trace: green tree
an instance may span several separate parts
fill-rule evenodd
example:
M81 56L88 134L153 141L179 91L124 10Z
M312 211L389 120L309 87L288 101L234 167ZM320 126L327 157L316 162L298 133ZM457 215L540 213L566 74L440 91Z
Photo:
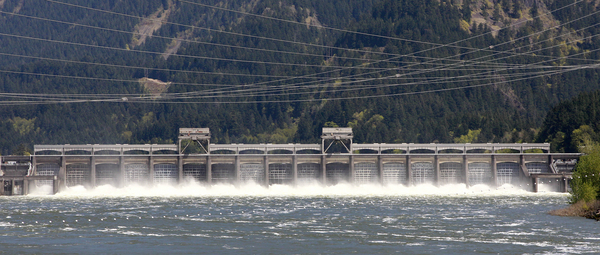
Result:
M591 142L596 140L596 134L590 125L583 125L576 129L572 132L572 147L577 148L582 148Z
M575 203L581 201L589 202L595 199L599 199L598 194L600 194L600 144L595 142L587 141L584 147L582 147L582 151L586 154L580 158L576 166L571 185L572 190L571 195L571 203Z
M15 155L19 155L30 156L31 154L31 150L24 144L20 144L13 152L12 154Z
M481 129L477 129L479 130L470 130L469 129L468 134L460 136L461 137L455 138L454 137L454 142L457 143L471 143L477 141L477 139L480 133L481 133Z
M21 136L27 135L28 134L35 130L35 122L36 118L31 119L27 119L18 117L16 117L11 121L14 130L18 131Z
M329 121L325 123L324 126L327 127L340 127L333 121Z

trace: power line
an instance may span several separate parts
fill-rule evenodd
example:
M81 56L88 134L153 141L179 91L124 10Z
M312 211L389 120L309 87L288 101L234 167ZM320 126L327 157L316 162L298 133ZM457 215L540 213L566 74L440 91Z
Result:
M571 21L536 33L513 40L514 41L523 39L540 34L546 31L554 29L566 24L574 22L594 15L599 12L597 12L590 14ZM424 74L430 71L441 71L446 70L449 68L448 67L440 68L434 68L422 69L418 72L414 72L406 74L403 74L403 76L408 75L420 74ZM372 78L370 79L365 79L356 81L346 82L347 83L359 83L368 81L379 80L383 78ZM279 87L282 88L289 89L295 87L292 85L283 85ZM554 39L565 35L561 35L552 38L548 38L546 41L550 41ZM599 25L595 24L582 29L582 30ZM491 56L483 56L474 60L490 57ZM501 59L511 58L514 55L510 55ZM548 48L558 47L560 45L549 46ZM496 46L504 45L510 42L504 42L506 43L499 44ZM448 66L456 66L456 64L449 64ZM338 78L331 78L328 80L335 80ZM395 70L395 68L391 68L388 70ZM357 76L364 75L363 73L358 75L354 75ZM539 44L543 42L538 42L535 44ZM368 74L373 74L377 72L373 72ZM596 36L592 36L588 38L595 37ZM271 88L264 88L267 89L273 89ZM497 55L498 53L491 55ZM424 63L418 63L421 64L426 64ZM523 46L522 48L528 46ZM517 54L522 54L521 52ZM314 83L313 81L309 83ZM536 50L535 52L540 50Z
M442 48L446 45L452 45L457 43L466 41L486 35L492 33L492 31L485 33L474 36L454 42L440 46L416 52L400 56L409 56L430 51L435 49ZM582 1L578 1L573 3L572 3L556 9L550 12L551 13L555 12L562 9L566 8ZM267 84L267 82L262 82L260 83L256 83L248 85L238 85L244 87L249 86L253 86ZM480 49L476 49L468 53L472 53L482 51L488 51L487 47ZM442 60L447 60L453 57L458 57L466 54L459 54L453 56L442 58ZM509 27L516 26L527 21L522 21L510 25ZM394 57L389 59L378 61L376 62L383 62L399 58L398 57ZM331 71L327 71L319 73L320 74L336 72L340 70L333 70ZM366 74L352 75L355 76L359 76L378 73L379 72L371 72ZM547 15L550 13L545 13L537 16L536 18L542 17ZM313 74L301 76L297 78L304 78L312 76ZM290 80L291 79L284 79L280 80L272 81L273 82L278 82ZM353 67L346 67L342 70L353 69ZM388 68L386 71L394 70L396 68ZM505 29L508 27L504 27L499 30ZM433 61L428 61L426 63L430 63ZM330 80L337 79L335 78L331 78ZM414 66L414 65L409 65L409 67ZM416 65L420 64L415 64Z
M563 73L571 71L598 67L600 64L594 64L596 65L577 66L564 70L540 72L536 76L503 81L500 83L505 83L523 80L536 78L544 76ZM47 97L44 99L51 99L50 103L57 103L61 102L64 103L87 102L101 102L105 101L116 102L126 102L129 100L110 98L112 99L104 99L84 100L80 99L74 100L70 100L53 97L51 98ZM150 100L149 103L208 103L206 102L180 102L156 101L153 96L149 96L141 98L133 99L136 102L142 102L146 100ZM241 103L264 102L296 102L321 100L323 99L309 99L305 100L282 100L276 101L272 100L264 101L231 101L226 103ZM470 88L493 85L497 85L499 82L490 82L492 83L445 89L429 90L427 91L433 92L448 91L452 90ZM385 95L381 95L377 96L348 97L344 98L326 98L329 100L337 100L354 99L378 97L387 96ZM392 95L397 95L420 94L420 92L405 92L407 93L394 94ZM22 98L33 98L30 94L20 94ZM553 61L560 59L568 58L568 56L561 57L551 60L546 60L541 62ZM19 95L12 94L4 96L13 97L19 97ZM187 98L176 97L170 99L185 99ZM18 103L25 103L31 101L18 101ZM588 52L583 52L575 55L585 54ZM394 84L390 86L404 85L402 84ZM531 65L539 64L540 62L534 63ZM214 96L208 98L215 98ZM0 95L7 94L5 93Z
M443 65L443 64L440 66L445 66L445 68L448 68L453 65ZM441 61L445 59L436 59L437 61ZM581 67L572 67L575 68L583 68ZM421 65L424 63L418 63ZM440 71L438 70L433 70L435 71ZM428 63L431 64L435 64L433 63ZM480 62L478 63L482 63L484 62ZM430 69L432 70L434 69ZM574 68L573 70L575 70Z
M1 36L5 36L23 39L27 39L48 42L54 43L58 43L102 49L113 50L128 52L143 53L157 55L161 55L161 52L146 51L142 50L128 49L105 46L87 44L71 42L49 39L27 36L17 35L4 33L0 33ZM275 65L296 66L308 67L331 68L341 68L341 66L329 66L309 64L301 64L278 62L247 60L232 59L212 57L199 56L176 54L170 54L173 56L184 57L186 58L199 59L221 61L226 61L247 63L258 64ZM359 69L379 69L381 68L376 68L356 67Z
M326 55L289 51L275 50L234 45L223 44L207 42L182 38L167 37L154 34L150 37L163 39L173 41L171 40L176 40L189 43L201 44L220 47L224 47L248 50L260 51L272 53L306 56L323 58L327 57ZM26 18L50 22L58 23L68 25L107 31L112 32L122 33L136 35L146 35L141 33L102 27L94 26L71 22L69 22L52 19L38 17L16 13L5 12L0 10L0 13ZM361 61L370 61L370 59L361 58L341 57L337 58ZM376 53L379 53L379 55L396 55L394 54L390 54L370 51L369 53L377 55ZM338 51L342 49L348 51L353 49L337 47Z
M65 3L56 1L47 0L47 1L55 3L59 3L68 5L69 6L73 6L81 8L90 9L98 11L102 11L104 12L122 15L130 17L134 17L136 18L143 19L145 18L131 15L124 14L108 11L103 10L99 9L82 6L70 4ZM182 24L173 23L173 24L182 25ZM323 67L322 65L318 65L319 67ZM93 26L89 26L85 25L88 27L92 27ZM72 24L76 24L74 23L69 23ZM170 38L168 39L172 39L174 38ZM566 7L561 7L564 8ZM49 19L44 19L47 20ZM375 36L377 35L372 35ZM250 76L252 75L247 75ZM261 16L260 14L259 16ZM264 17L266 17L265 15ZM162 54L161 52L160 54ZM355 68L354 66L353 68Z

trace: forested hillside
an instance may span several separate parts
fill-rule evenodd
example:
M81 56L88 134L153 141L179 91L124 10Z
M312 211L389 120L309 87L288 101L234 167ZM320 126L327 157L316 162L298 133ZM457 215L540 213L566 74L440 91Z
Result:
M541 129L545 116L552 107L581 93L600 89L598 66L600 43L598 38L600 19L597 0L421 0L354 0L336 1L300 0L137 0L115 1L53 0L0 0L0 110L0 154L22 152L34 144L125 143L173 143L179 127L209 127L215 143L317 142L323 126L351 126L354 130L356 142L528 142L557 139L553 129ZM561 144L557 149L573 150Z
M555 151L562 152L579 152L583 146L590 142L600 142L600 90L594 92L584 93L572 99L560 103L549 112L545 120L538 138L539 142L551 142Z

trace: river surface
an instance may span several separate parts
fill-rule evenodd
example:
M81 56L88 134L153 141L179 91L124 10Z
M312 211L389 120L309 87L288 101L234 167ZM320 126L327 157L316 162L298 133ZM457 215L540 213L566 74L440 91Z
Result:
M103 185L91 191L78 186L53 196L39 194L17 197L0 197L0 253L91 253L114 254L198 253L239 254L312 254L316 253L339 254L433 254L591 254L600 252L600 223L583 218L550 216L547 212L567 206L568 194L548 192L532 193L505 186L494 190L483 185L467 188L463 185L406 187L400 186L340 185L325 187L313 184L294 187L275 185L268 188L250 184L240 186L222 185L207 187L191 183L179 187L163 186L148 188L133 186L118 189Z

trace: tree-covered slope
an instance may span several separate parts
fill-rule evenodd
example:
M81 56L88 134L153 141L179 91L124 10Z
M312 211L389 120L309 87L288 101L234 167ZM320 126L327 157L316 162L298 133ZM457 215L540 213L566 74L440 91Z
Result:
M295 142L316 142L322 126L352 126L356 142L532 142L551 107L582 92L600 89L596 64L599 56L597 1L535 1L513 0L485 1L468 0L440 1L357 0L345 1L285 0L222 1L168 0L124 1L39 0L0 0L0 105L1 154L12 153L18 145L78 143L152 143L173 142L179 127L209 127L216 143ZM139 80L145 77L158 80L153 87Z
M560 103L551 110L546 117L538 139L541 142L551 142L555 151L564 152L579 152L581 146L590 141L596 142L600 142L600 90L592 92L584 93L574 98Z

